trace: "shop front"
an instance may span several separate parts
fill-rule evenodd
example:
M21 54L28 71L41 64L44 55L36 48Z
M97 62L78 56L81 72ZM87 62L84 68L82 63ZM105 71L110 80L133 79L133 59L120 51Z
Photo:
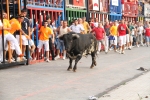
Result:
M121 1L119 0L110 0L109 13L110 11L109 16L109 20L112 21L117 20L121 20L122 18L122 8Z

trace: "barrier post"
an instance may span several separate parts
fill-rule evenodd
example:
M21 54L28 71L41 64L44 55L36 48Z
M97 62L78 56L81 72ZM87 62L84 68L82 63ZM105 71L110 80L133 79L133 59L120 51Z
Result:
M4 30L2 28L2 44L3 50L2 48L3 52L3 63L5 63L5 54L4 50L5 52L4 45ZM1 21L3 24L3 15L2 17L3 13L3 0L1 0Z

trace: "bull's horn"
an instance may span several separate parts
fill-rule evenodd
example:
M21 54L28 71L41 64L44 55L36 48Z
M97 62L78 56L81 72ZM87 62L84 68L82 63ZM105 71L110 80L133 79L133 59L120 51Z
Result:
M72 34L73 37L79 38L80 36L77 34Z

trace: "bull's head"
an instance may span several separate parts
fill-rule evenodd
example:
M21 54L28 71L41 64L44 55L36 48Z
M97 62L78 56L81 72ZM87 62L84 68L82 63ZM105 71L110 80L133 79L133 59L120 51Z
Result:
M74 41L80 37L77 33L71 32L67 33L69 34L65 34L59 37L59 39L63 40L64 42L65 48L68 53L75 45Z

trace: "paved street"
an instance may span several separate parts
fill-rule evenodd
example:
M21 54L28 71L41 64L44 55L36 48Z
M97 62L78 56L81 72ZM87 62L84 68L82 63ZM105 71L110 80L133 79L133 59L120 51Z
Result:
M97 62L97 66L92 69L90 69L91 62L91 58L89 55L88 58L83 58L79 61L78 66L77 72L69 71L67 71L67 66L68 68L69 63L68 59L64 60L60 60L49 62L51 63L40 63L28 66L20 66L6 69L0 70L0 100L87 100L89 96L95 95L97 96L101 96L106 92L111 89L115 88L121 84L125 84L124 82L143 73L143 71L136 70L137 68L142 67L147 68L145 69L150 69L150 47L142 47L138 48L134 47L132 51L126 50L125 55L116 53L114 51L110 51L107 55L103 52L102 52L98 55Z

